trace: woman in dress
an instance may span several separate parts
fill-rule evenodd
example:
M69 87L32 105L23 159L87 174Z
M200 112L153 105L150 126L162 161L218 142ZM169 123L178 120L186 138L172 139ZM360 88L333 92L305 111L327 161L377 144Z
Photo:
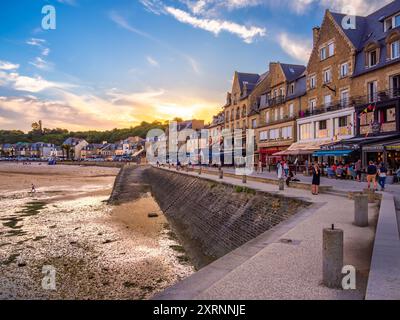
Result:
M319 189L320 181L321 171L317 162L315 162L312 168L312 194L314 195L318 195L319 193Z

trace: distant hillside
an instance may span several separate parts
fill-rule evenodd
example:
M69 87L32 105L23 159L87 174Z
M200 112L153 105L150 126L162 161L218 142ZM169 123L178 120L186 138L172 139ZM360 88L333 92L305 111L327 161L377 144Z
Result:
M34 129L28 133L18 130L0 130L0 144L8 143L27 142L31 143L34 142L39 142L52 143L60 146L68 137L76 137L85 139L90 143L101 143L105 141L112 143L125 139L132 136L138 136L145 138L147 133L149 130L158 128L163 130L167 127L167 123L163 123L156 121L151 123L143 122L139 126L123 129L115 129L108 131L93 131L71 132L65 129L51 129L45 128L42 130Z

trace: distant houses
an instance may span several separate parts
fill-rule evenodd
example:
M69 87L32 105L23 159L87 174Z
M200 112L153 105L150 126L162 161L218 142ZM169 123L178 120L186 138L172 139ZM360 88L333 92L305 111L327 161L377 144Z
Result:
M0 157L16 159L39 159L46 160L52 158L77 161L102 159L107 160L129 159L134 156L138 156L138 151L144 150L145 140L139 137L130 137L116 143L109 143L105 141L101 143L88 143L85 139L73 137L69 137L60 145L40 142L32 143L20 142L13 144L0 144Z

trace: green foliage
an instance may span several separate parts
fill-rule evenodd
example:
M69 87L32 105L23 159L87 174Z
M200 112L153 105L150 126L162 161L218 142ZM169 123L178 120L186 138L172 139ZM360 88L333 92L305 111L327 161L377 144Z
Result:
M59 128L51 129L45 128L42 130L33 129L27 133L19 130L0 130L0 144L9 143L13 144L19 142L29 142L27 143L39 142L52 143L60 146L67 138L72 137L82 138L91 143L102 143L104 140L110 143L114 143L132 136L137 136L145 138L148 131L152 129L160 129L165 130L168 124L157 121L150 123L143 121L139 126L122 129L116 129L105 131L88 131L70 132L66 129Z

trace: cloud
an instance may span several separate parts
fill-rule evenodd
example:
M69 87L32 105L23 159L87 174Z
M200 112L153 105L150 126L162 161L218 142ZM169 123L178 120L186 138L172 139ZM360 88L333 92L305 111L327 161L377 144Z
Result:
M19 64L15 64L7 61L0 60L0 70L13 70L18 69L20 65Z
M306 64L308 61L311 53L312 47L312 41L308 39L299 39L292 36L288 34L283 32L277 36L277 41L280 45L283 50L290 56L299 62Z
M44 56L48 56L50 52L50 49L48 48L44 48L42 51L42 55Z
M159 65L158 61L157 61L153 58L151 56L147 56L146 59L149 64L154 67L159 67Z
M172 16L179 21L183 23L188 24L196 28L202 29L217 35L221 32L224 31L231 33L238 36L243 39L245 43L252 43L255 37L260 36L266 36L266 29L253 26L248 27L229 21L225 20L209 19L199 18L192 15L180 9L175 8L171 7L165 7L165 10Z
M47 61L40 57L37 57L34 59L35 60L28 63L34 66L39 69L48 71L53 69L53 65Z
M123 17L116 12L115 11L111 11L109 15L110 19L120 27L129 31L133 33L135 33L143 37L153 40L157 41L157 40L147 33L135 28L129 24L129 22Z
M51 89L61 89L70 88L74 86L66 83L54 82L46 80L39 76L33 77L22 75L16 72L7 73L2 71L0 74L0 80L2 80L2 86L8 87L20 91L25 91L35 93Z
M30 45L35 46L42 47L46 42L46 40L37 38L32 38L26 41L26 43Z
M214 0L200 0L198 1L182 0L190 10L190 12L174 7L165 5L161 0L141 0L142 5L149 11L159 15L163 13L171 16L180 22L213 33L214 35L218 35L222 32L227 32L235 35L241 38L246 43L252 43L256 37L261 37L266 35L266 29L261 27L241 25L241 24L231 21L222 19L208 18L204 17L205 13L209 13L216 8L212 6L220 7L223 6L230 9L243 7L257 4L261 1L255 0L244 1L242 0L218 1Z

